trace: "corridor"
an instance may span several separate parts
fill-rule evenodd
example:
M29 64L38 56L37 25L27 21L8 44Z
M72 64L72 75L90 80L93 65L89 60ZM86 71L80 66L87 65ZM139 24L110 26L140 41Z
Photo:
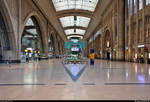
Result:
M144 64L125 62L110 61L100 60L96 60L95 66L90 66L88 63L83 72L77 81L73 81L70 76L65 69L62 64L62 59L51 59L39 62L34 62L15 64L8 65L2 64L0 68L0 99L3 100L9 99L12 100L18 100L26 99L41 100L54 99L61 100L72 99L70 100L95 99L101 100L105 99L110 100L116 99L123 100L138 100L142 99L149 100L150 84L150 65Z

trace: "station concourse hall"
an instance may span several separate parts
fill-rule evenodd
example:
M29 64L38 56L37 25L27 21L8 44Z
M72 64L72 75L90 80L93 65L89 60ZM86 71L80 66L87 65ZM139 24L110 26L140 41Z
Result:
M0 0L0 100L76 100L133 100L139 102L145 101L148 102L150 99L150 0Z

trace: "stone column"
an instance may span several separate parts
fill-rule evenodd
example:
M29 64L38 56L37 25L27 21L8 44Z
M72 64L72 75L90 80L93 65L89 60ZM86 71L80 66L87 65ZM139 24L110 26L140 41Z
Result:
M139 18L137 14L136 16L136 35L134 36L135 38L135 53L139 54L138 53L138 46L137 48L138 44L138 42L139 32L138 34L139 28L138 30L139 26L139 19L138 21ZM139 0L136 0L136 14L138 12L139 6L138 7L139 3Z
M17 55L16 58L17 56L16 60L19 61L21 60L21 56L20 58L21 54L21 34L22 36L21 32L22 33L20 29L21 29L21 24L22 14L21 16L22 10L21 12L22 7L21 9L22 5L20 4L22 4L22 0L19 0L18 3L18 19L17 23L18 21L17 34L18 32L16 42L17 42L17 46L16 49L17 47L16 53L17 51Z
M125 60L125 20L124 22L125 18L124 20L125 14L124 10L125 11L124 9L126 8L124 7L125 3L124 5L125 1L123 0L118 0L118 60Z
M129 0L129 7L128 11L129 9L128 16L128 26L129 24L128 29L129 27L128 32L128 61L131 61L131 45L130 47L131 43L131 36L130 38L131 34L131 8L132 10L131 5L131 0Z
M145 44L146 42L146 34L145 27L146 29L145 22L145 12L146 0L143 0L143 7L142 12L143 10L142 15L142 33L143 37L142 35L143 39L142 37L142 43ZM145 57L144 55L145 63L147 63L148 53L144 51L144 52Z
M56 56L59 52L58 47L57 34L58 33L55 33L54 38L54 44L55 52L54 52Z

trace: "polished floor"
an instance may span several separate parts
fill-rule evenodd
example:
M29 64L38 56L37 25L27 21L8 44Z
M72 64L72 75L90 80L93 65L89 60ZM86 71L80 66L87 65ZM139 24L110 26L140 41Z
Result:
M72 79L62 64L62 59L51 59L46 61L35 62L16 64L6 65L8 64L0 64L0 100L49 100L53 99L60 100L85 100L89 99L96 100L94 99L102 100L106 100L104 99L111 100L150 100L150 65L146 64L133 63L127 62L115 62L117 61L110 62L103 60L96 60L94 66L87 65L84 70L81 74L77 81L73 81Z

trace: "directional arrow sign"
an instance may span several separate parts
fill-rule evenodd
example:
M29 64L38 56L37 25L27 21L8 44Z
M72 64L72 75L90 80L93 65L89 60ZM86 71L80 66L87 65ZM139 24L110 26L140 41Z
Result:
M64 64L64 66L66 70L72 79L73 81L77 81L83 72L87 64L88 63L83 63L85 64Z

